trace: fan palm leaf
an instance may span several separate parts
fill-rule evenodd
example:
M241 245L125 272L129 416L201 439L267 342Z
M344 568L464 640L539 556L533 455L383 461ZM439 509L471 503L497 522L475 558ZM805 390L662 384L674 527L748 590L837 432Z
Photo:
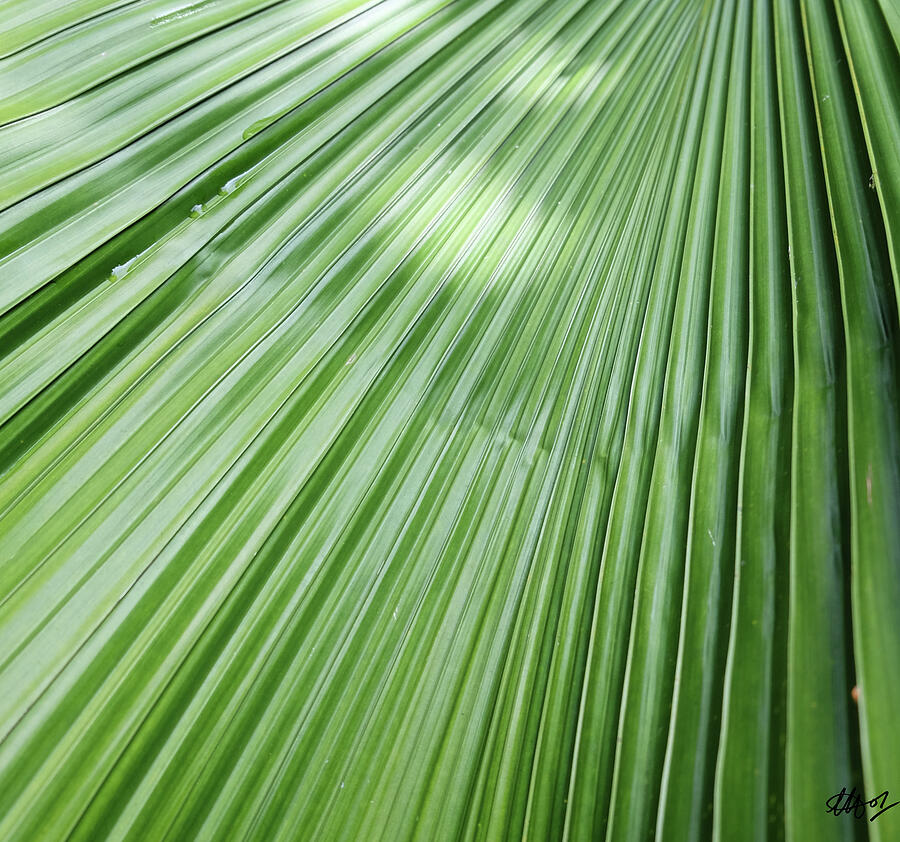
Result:
M900 702L900 16L889 0L113 0L4 0L0 7L0 831L2 840L635 840L900 839L900 741L892 718Z

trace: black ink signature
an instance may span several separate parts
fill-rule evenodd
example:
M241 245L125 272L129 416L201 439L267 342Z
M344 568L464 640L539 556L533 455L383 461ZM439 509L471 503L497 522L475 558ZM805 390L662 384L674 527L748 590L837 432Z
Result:
M845 814L851 814L858 819L865 818L866 806L874 809L880 807L877 813L871 816L869 822L873 821L889 809L899 805L900 801L885 805L890 793L885 791L879 795L868 800L864 800L856 791L855 787L851 789L849 795L844 787L840 792L829 798L826 802L827 807L826 812L833 813L836 817Z

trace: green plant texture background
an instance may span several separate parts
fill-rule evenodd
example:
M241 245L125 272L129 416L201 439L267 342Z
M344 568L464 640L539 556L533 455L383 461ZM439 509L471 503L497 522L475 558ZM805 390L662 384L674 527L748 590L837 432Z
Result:
M146 841L370 842L508 840L897 842L900 792L900 4L888 0L0 0L0 841L10 842ZM836 814L828 799L853 789L871 804Z

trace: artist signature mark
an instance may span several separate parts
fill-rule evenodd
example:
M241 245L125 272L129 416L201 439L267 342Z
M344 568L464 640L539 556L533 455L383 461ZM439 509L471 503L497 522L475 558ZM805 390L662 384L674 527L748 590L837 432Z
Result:
M880 808L877 812L870 816L869 821L873 821L888 810L899 805L900 801L887 804L890 792L886 791L868 800L861 797L853 787L848 794L844 786L840 792L830 797L826 802L827 807L826 812L832 813L836 816L851 814L858 819L866 818L866 806L873 810Z

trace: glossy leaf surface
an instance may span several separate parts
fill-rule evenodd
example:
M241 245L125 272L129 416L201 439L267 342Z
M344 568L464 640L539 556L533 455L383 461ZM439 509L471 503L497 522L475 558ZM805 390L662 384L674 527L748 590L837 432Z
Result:
M900 788L900 269L900 17L889 0L130 0L4 0L0 19L0 840L40 840L659 840L898 839ZM851 789L872 801L860 817L826 808Z

